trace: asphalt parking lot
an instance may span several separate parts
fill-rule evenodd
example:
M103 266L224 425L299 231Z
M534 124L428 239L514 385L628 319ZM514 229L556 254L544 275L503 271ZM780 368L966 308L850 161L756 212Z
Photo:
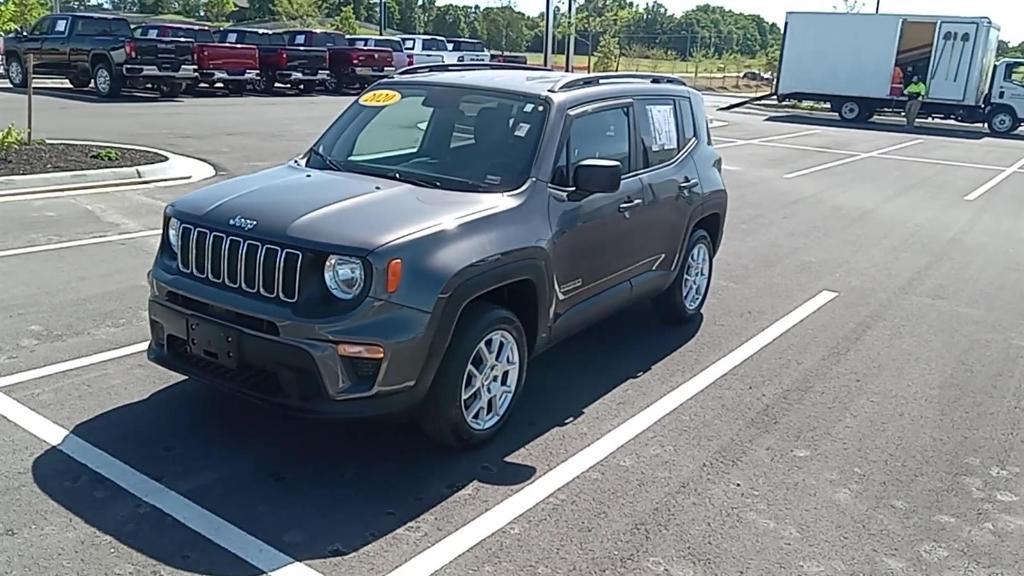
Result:
M0 418L0 574L207 574L425 574L434 566L443 574L666 574L680 576L771 574L1013 575L1024 565L1024 311L1019 288L1023 283L1024 137L997 139L978 131L930 124L911 131L885 120L861 127L781 112L717 113L713 135L725 159L731 209L704 320L683 330L663 327L647 307L632 308L535 360L521 404L497 442L458 455L436 449L405 422L339 423L300 420L243 403L148 364L138 345L148 339L145 276L158 241L155 234L120 240L116 236L159 228L162 204L195 186L0 200L0 410L16 419ZM226 178L269 167L300 154L352 99L343 97L203 98L168 101L132 97L110 104L63 90L45 90L36 101L36 135L147 145L209 160ZM23 96L0 89L0 119L21 119ZM109 236L109 242L28 252L21 248ZM644 410L682 397L682 402L659 419ZM624 422L642 426L619 447Z

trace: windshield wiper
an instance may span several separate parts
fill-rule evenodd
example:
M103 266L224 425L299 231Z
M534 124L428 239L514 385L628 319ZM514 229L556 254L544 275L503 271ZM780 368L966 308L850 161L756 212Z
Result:
M328 168L334 171L344 171L344 170L340 163L326 154L317 147L310 148L310 154L328 166Z
M439 180L424 175L412 174L408 172L392 168L353 162L345 162L341 168L347 171L367 175L381 177L401 182L435 189L443 187Z

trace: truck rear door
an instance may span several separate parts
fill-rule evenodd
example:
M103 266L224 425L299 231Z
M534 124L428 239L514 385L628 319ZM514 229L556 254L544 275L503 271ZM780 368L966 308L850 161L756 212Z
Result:
M926 81L928 90L926 99L960 102L966 98L969 80L975 60L975 50L979 43L979 25L975 22L940 22L937 33L937 40L933 51L929 75Z

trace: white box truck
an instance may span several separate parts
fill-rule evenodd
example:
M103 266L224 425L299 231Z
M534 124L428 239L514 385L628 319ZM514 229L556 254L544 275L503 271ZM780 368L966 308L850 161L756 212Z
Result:
M967 123L986 123L993 133L1006 134L1018 129L1024 116L1024 60L1002 60L995 63L999 27L987 18L877 14L816 13L795 12L787 14L775 92L779 101L817 101L829 103L843 121L867 121L878 111L903 110L907 100L902 91L916 75L927 84L927 96L923 100L920 116L951 119Z

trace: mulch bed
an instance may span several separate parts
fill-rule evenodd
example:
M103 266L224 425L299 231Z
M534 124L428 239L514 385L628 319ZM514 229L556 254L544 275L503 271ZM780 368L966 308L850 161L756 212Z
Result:
M167 157L156 153L132 149L78 144L36 143L23 146L0 156L0 176L9 176L83 170L139 166L165 161ZM111 160L103 160L90 157L95 153L105 149L117 150L119 158Z

